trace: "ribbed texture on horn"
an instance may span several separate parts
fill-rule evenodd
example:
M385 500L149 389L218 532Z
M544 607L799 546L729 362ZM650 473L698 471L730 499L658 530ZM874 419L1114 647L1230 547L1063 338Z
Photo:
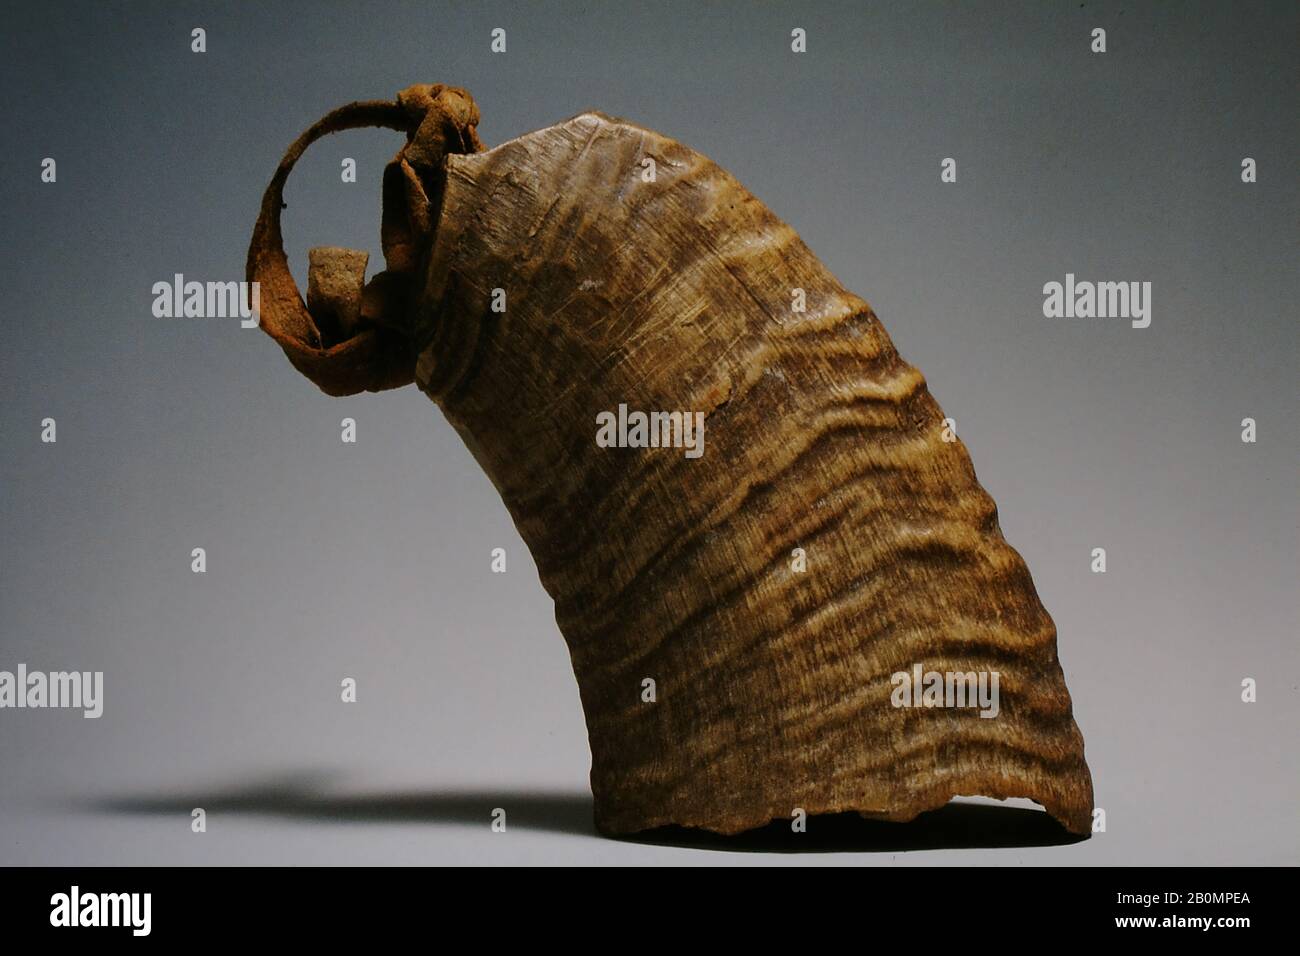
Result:
M1076 833L1089 831L1093 789L1054 642L1057 635L1021 558L1002 538L994 502L979 485L963 444L943 441L942 414L920 373L901 358L868 304L840 286L795 233L715 163L670 139L626 122L590 112L474 156L449 156L445 193L415 331L417 383L439 404L494 481L538 565L571 653L590 733L597 822L607 832L628 832L670 823L734 833L804 809L905 820L961 794L1032 798ZM597 414L631 409L705 413L704 453L691 459L679 448L602 448L596 446ZM923 670L1000 673L1000 713L988 720L975 709L894 707L891 674ZM791 569L796 547L807 552L807 572ZM806 312L791 311L794 289L805 290ZM492 312L493 289L506 293L506 312ZM655 680L656 701L641 699L645 678ZM646 158L655 160L655 182L642 181Z

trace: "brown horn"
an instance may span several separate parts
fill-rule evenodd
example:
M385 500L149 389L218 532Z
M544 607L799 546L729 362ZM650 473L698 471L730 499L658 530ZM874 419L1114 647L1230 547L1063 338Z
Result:
M1032 798L1074 833L1091 829L1092 783L1056 649L1056 632L1020 555L1003 540L995 507L919 372L900 356L868 303L842 287L792 230L715 163L668 137L599 113L588 113L477 154L449 155L408 331L418 385L441 407L496 485L539 569L570 651L589 730L597 825L615 834L674 824L732 833L798 814L843 812L902 822L961 795Z

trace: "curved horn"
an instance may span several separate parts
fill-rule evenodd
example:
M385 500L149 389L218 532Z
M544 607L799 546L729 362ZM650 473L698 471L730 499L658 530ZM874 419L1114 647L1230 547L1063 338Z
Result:
M1002 536L996 508L920 373L901 357L868 303L842 287L792 230L715 163L666 136L598 113L587 113L475 155L445 156L435 219L407 326L418 385L438 404L497 487L537 565L571 655L589 732L597 825L615 834L674 824L732 833L798 814L845 812L901 822L961 795L1033 798L1074 833L1089 833L1094 791L1057 652L1056 631L1022 559Z

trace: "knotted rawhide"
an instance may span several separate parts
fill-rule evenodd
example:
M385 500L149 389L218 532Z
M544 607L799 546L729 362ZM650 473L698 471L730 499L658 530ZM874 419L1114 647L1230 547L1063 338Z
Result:
M431 238L430 219L440 200L443 160L449 152L469 152L483 149L475 130L480 114L466 91L440 85L415 85L399 93L396 102L373 101L353 103L330 112L299 137L286 152L264 196L248 254L247 280L259 283L261 326L280 344L295 367L331 396L400 387L413 381L414 356L402 316L407 311L410 286ZM312 285L321 289L321 308L308 310L289 269L280 224L284 185L295 163L313 142L330 133L365 127L386 127L407 133L407 142L384 174L382 242L388 269L364 289L354 282L358 265L363 280L367 254L350 250L313 249Z
M358 104L325 117L290 149L267 193L250 254L250 276L263 282L263 324L307 376L332 394L400 385L412 378L440 407L497 487L535 561L570 651L589 730L596 823L606 833L626 833L674 823L732 834L777 819L845 811L902 822L960 795L1031 798L1076 834L1091 829L1092 784L1056 649L1056 633L1022 559L1003 539L995 507L920 373L901 358L868 303L841 286L792 230L718 165L669 137L593 111L480 152L473 101L462 90L422 86L391 104ZM325 323L353 337L326 343L289 280L278 229L281 185L302 148L324 133L370 123L406 130L409 143L384 177L384 246L391 276L392 296L363 296L358 320L343 289L357 286L357 262L336 249L319 260L338 263L342 280L318 283L321 308L345 317Z

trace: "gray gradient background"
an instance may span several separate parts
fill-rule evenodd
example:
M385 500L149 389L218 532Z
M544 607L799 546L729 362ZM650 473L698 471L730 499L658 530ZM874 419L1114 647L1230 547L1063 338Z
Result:
M1300 859L1296 443L1297 4L1092 3L624 4L5 5L0 80L6 126L0 168L4 207L0 668L105 670L106 714L96 722L69 711L0 711L0 863L848 862L870 864L1297 863ZM711 156L791 224L845 285L865 296L957 426L1059 630L1059 649L1109 831L1079 845L767 856L603 840L590 829L585 727L567 653L533 566L498 496L437 409L415 389L331 400L296 373L269 339L230 320L157 320L150 314L154 281L239 279L261 193L287 143L328 108L355 99L388 97L412 82L454 82L475 94L490 145L594 107L657 129ZM366 130L315 145L289 182L285 223L291 261L304 288L307 247L330 243L378 251L380 173L401 137ZM1082 278L1153 282L1153 324L1043 318L1041 286L1070 270ZM188 807L209 808L208 833L190 833ZM489 573L490 548L508 549L510 573ZM360 702L339 703L341 677L358 678ZM939 161L958 158L959 184L940 184ZM342 416L358 419L358 445L338 441ZM789 53L791 27L808 29L809 53ZM1109 574L1089 573L1092 547L1108 549ZM511 813L506 835L488 831L492 806ZM1110 53L1089 53L1092 27L1107 28ZM58 159L58 185L38 181L43 156ZM1238 440L1243 416L1259 420L1258 445ZM492 27L508 29L508 54L488 52ZM1243 676L1259 680L1259 703L1238 701ZM358 159L359 183L340 183L341 157ZM207 55L188 52L194 25L208 29ZM1240 183L1241 157L1257 158L1259 183ZM39 442L42 417L58 419L58 444ZM208 574L190 572L194 546L208 549Z

